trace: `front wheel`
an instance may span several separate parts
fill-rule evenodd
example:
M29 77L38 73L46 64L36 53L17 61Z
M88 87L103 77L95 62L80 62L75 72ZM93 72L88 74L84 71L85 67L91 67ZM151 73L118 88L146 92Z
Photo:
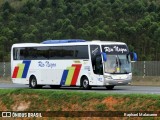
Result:
M89 81L87 77L82 78L82 79L81 83L82 81L81 85L83 89L91 89L91 86L89 85Z
M111 86L107 86L105 87L109 90L111 90L115 87L112 85Z

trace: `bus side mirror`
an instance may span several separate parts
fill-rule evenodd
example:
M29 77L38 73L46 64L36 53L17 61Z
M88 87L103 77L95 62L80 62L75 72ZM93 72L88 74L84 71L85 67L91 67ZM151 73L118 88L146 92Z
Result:
M137 54L135 52L131 52L130 54L132 62L133 61L137 61L138 59Z
M101 53L103 57L103 61L106 62L107 60L107 54L105 52L101 52Z

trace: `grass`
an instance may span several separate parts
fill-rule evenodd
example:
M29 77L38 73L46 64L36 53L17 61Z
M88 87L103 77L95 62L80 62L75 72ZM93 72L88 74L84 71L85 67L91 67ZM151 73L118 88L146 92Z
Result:
M106 109L106 105L102 103L95 105L95 110L98 111L104 111Z
M5 104L8 110L9 108L10 110L11 105L15 102L8 96L3 96L5 97L1 97L3 98L1 99L4 105Z
M62 113L61 111L114 111L160 111L160 95L134 94L109 94L93 93L89 93L74 91L76 92L70 91L61 91L37 89L0 89L0 111L53 111L58 111ZM66 114L68 116L69 116L67 112ZM86 112L86 114L90 114L88 113ZM153 117L149 118L152 119ZM142 118L145 119L147 118Z

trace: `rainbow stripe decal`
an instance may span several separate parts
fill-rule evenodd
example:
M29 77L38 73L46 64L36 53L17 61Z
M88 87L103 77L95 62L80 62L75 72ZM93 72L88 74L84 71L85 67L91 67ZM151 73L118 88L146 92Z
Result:
M27 75L31 61L26 60L28 61L24 61L16 66L14 69L12 76L12 78L26 78L27 76Z
M61 82L60 84L63 85L76 85L76 83L78 78L78 74L79 76L80 70L82 65L80 64L72 64L72 66L70 67L66 67L68 68L64 70L62 75Z

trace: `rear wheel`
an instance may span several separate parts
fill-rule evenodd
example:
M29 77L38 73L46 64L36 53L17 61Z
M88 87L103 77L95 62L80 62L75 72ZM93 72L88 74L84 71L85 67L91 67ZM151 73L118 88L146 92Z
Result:
M115 87L112 85L111 86L107 86L105 87L109 90L111 90Z
M89 85L89 81L87 77L83 77L81 81L81 85L83 89L91 89L91 86Z
M29 86L34 89L37 88L42 88L42 86L41 85L37 85L37 80L35 76L32 76L30 79Z

